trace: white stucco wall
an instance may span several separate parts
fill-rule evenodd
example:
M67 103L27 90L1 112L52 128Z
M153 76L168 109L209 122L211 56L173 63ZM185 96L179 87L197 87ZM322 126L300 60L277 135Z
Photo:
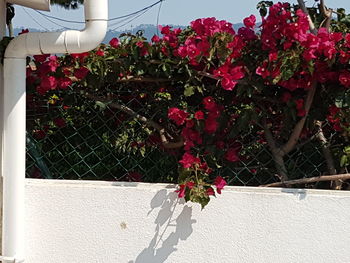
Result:
M215 263L274 262L343 263L350 262L350 192L254 188L227 187L221 196L215 199L201 212L198 205L179 203L172 185L133 184L125 183L27 180L26 187L26 238L27 248L26 263L93 263L159 263L163 262L186 263Z

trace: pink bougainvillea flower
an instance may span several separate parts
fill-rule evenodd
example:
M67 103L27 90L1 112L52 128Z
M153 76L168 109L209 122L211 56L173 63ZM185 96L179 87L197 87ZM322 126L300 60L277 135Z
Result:
M236 66L232 68L231 67L230 74L233 80L238 80L242 79L245 75L244 71L242 66Z
M62 118L56 118L55 120L54 118L54 123L58 128L62 128L66 126L66 121Z
M218 141L217 140L216 144L215 144L218 149L224 149L225 148L225 144L224 141L220 141L222 140Z
M186 112L175 107L171 108L169 108L168 113L168 118L174 121L179 126L184 124L189 114Z
M211 134L215 133L218 127L218 123L215 118L207 118L205 122L205 126L204 130L209 134Z
M166 26L159 25L159 29L161 32L161 34L166 35L170 34L171 30L171 26L168 25Z
M212 187L208 187L210 188L207 188L206 193L208 196L215 196L215 193L213 188Z
M80 80L85 78L89 72L89 71L90 70L85 67L80 67L80 68L75 70L74 75L77 79L81 79Z
M47 58L50 57L50 54L44 54L42 55L35 55L33 56L35 60L36 61L42 63L45 61L46 61Z
M254 30L251 29L246 27L243 27L238 30L238 35L241 36L244 41L249 41L257 39L257 35L255 34Z
M187 119L186 122L186 128L193 128L195 124L194 120L192 119Z
M186 187L189 187L187 188L192 189L195 185L195 183L191 181L186 183Z
M210 110L208 111L215 110L217 106L214 99L212 98L214 97L209 96L207 98L206 96L203 100L203 102L205 109Z
M18 35L29 33L29 29L22 29L20 33Z
M339 80L340 82L344 87L349 88L350 86L350 72L348 71L344 71L340 73Z
M305 109L299 109L297 112L297 116L302 117L303 117L307 114L306 113Z
M185 192L186 186L184 184L180 184L182 185L179 185L179 189L174 192L177 192L178 194L178 198L182 198L185 196Z
M72 70L71 68L65 67L63 68L62 69L62 73L66 76L71 76Z
M232 76L227 76L229 77L224 77L221 82L222 88L226 90L229 90L230 91L234 89L237 83L237 82L232 80L231 77Z
M136 46L140 48L143 48L144 46L144 42L142 41L138 41L137 43L136 41Z
M42 64L40 65L38 65L38 71L39 75L43 77L49 74L49 73L56 72L56 71L59 66L59 64L57 56L49 56L49 59L47 60L42 60L45 58L43 57L37 58L42 61L43 61Z
M278 57L278 52L272 52L270 53L269 54L269 61L272 62L277 61Z
M87 57L89 56L89 52L85 52L81 53L75 53L71 54L72 57L76 59L80 59L82 61Z
M44 139L46 136L46 132L42 130L35 130L34 133L35 138L38 139Z
M331 115L334 116L340 112L340 108L339 108L335 105L333 105L329 107L328 110Z
M236 148L232 148L228 149L224 156L226 160L227 160L231 162L236 162L240 160L238 153Z
M218 77L222 77L229 73L230 68L228 64L224 64L224 65L213 71L214 76Z
M251 169L250 170L250 171L252 174L256 174L257 173L257 169L253 169L255 168Z
M145 56L149 54L148 48L145 46L143 46L140 51L140 56Z
M250 16L244 19L243 21L245 26L249 28L254 28L255 26L256 21L256 17L254 15L250 15Z
M157 43L161 41L160 40L159 36L155 35L151 38L151 40L153 43Z
M285 94L284 92L281 98L282 102L287 103L289 100L290 102L291 97L292 97L290 93L289 92L285 92Z
M142 182L142 175L140 173L133 171L132 172L128 172L127 177L129 181L134 182Z
M119 46L119 42L118 38L112 38L109 42L110 46L114 48L117 48Z
M295 100L296 107L298 110L303 108L304 106L304 100L302 99L299 99Z
M57 79L53 76L44 76L42 79L40 86L48 91L49 90L53 90L57 88L58 83Z
M203 120L204 118L204 113L201 111L197 111L196 113L195 111L194 118L198 120Z
M256 72L256 74L261 76L261 77L265 79L266 78L269 76L270 76L270 72L268 71L266 67L267 67L267 63L265 63L261 66L257 67Z
M72 80L70 78L66 77L62 78L61 77L58 81L58 85L60 89L64 90L68 88L68 87L72 85Z
M198 164L200 164L200 160L199 158L194 156L190 153L189 152L185 152L182 158L179 162L181 165L182 163L183 168L188 168L193 167Z
M104 49L103 51L100 47L96 52L96 55L99 56L104 56L105 54Z
M215 187L216 186L218 194L221 194L221 190L227 185L227 183L221 176L217 176L214 182Z
M188 54L187 49L188 48L184 46L180 46L177 50L177 55L182 58L185 58Z
M36 88L36 92L40 95L45 95L46 94L48 90L47 89L40 86L37 86Z
M200 169L207 174L211 174L213 170L210 168L209 168L207 163L205 162L201 163L201 164L199 168Z

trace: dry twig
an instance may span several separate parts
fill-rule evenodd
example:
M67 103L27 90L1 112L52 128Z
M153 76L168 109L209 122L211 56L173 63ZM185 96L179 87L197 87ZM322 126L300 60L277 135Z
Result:
M337 175L328 175L316 177L307 178L292 180L282 182L278 182L265 185L260 185L260 187L278 187L291 185L300 184L305 184L318 182L325 181L329 181L342 180L342 181L350 179L350 174L339 174Z

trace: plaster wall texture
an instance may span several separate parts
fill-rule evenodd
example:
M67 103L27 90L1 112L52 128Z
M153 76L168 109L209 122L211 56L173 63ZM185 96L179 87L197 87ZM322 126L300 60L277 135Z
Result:
M176 263L196 263L269 262L345 263L350 262L350 192L270 188L226 187L221 196L215 197L203 211L195 204L186 204L176 198L173 185L101 182L41 180L26 179L26 263L96 263L159 263L163 262Z

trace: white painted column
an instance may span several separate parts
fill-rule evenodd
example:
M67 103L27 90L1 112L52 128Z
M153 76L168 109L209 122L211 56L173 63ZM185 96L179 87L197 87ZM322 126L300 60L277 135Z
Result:
M7 257L14 257L17 259L23 259L24 239L24 189L25 167L25 154L26 108L26 87L25 83L26 71L26 58L5 58L4 73L6 77L4 83L4 123L3 164L3 213L2 254ZM11 261L3 261L11 263Z

